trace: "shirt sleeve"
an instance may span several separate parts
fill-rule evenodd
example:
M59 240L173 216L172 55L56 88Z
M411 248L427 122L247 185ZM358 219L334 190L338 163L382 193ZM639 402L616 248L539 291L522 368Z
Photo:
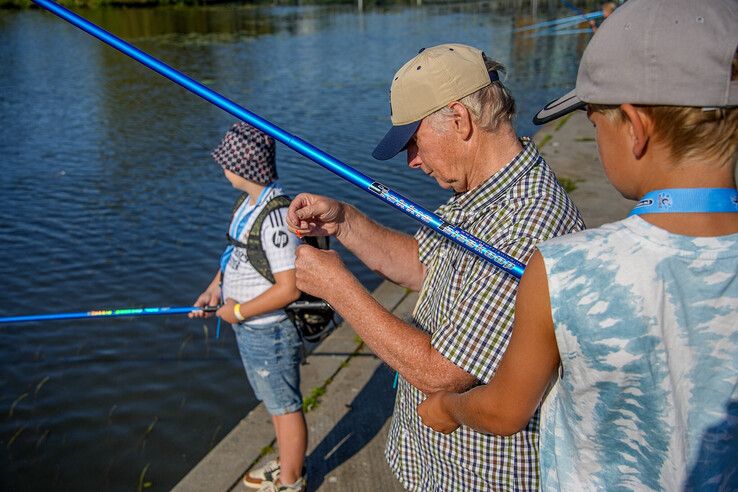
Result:
M261 232L261 241L272 273L277 273L293 269L295 264L295 254L296 248L299 243L297 236L288 229L286 220L288 208L284 207L273 211L264 219Z

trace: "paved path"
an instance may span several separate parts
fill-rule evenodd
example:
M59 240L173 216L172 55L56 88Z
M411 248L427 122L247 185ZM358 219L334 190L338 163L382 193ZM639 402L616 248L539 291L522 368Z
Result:
M348 326L343 324L308 357L302 372L302 389L306 399L317 387L325 387L325 393L319 397L319 405L307 415L309 434L308 461L309 491L401 491L402 487L393 477L383 457L383 451L394 402L393 373L365 347ZM607 182L598 160L593 129L582 112L577 112L567 119L552 123L542 128L535 138L547 160L560 178L576 185L572 195L588 226L592 227L624 217L633 203L623 199ZM269 416L261 404L251 412L175 487L174 491L247 491L240 483L240 478L250 467L263 460L273 458L274 435ZM411 313L418 296L389 282L385 282L373 293L380 303L400 317L407 317Z

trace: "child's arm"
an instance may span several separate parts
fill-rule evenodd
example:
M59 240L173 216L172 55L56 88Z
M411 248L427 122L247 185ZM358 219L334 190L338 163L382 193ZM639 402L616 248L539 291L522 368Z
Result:
M221 275L221 271L219 268L212 281L206 289L198 298L193 305L199 307L216 306L220 303L221 293L220 283ZM211 317L214 314L210 312L198 311L194 311L187 314L191 318Z
M519 287L516 302L515 319L511 340L498 370L488 385L479 386L461 394L442 392L434 393L417 408L424 424L440 432L451 433L460 425L465 425L481 432L503 435L511 435L525 428L538 406L551 380L556 374L560 361L553 326L547 280L544 263L540 253L536 251L527 266Z
M240 304L239 309L239 313L243 319L247 319L262 314L268 313L286 306L296 300L300 297L300 292L295 285L295 269L290 269L273 274L275 279L275 284L258 296L247 302ZM232 324L240 322L233 311L237 303L234 300L229 298L221 308L217 311L216 315L220 317L225 321Z

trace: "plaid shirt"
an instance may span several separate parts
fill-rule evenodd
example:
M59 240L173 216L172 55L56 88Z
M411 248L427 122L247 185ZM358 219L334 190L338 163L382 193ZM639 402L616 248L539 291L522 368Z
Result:
M413 316L415 325L430 334L432 346L446 358L485 384L492 379L507 347L512 327L517 280L447 239L424 227L417 232L420 260L428 269ZM539 486L538 453L538 412L523 431L508 437L482 434L463 426L449 436L437 433L422 425L415 408L425 399L424 394L400 377L392 423L385 453L393 472L406 489L420 491L537 490ZM510 163L474 190L456 195L435 212L444 219L525 263L540 241L583 229L584 225L577 210L530 139L525 138L520 140L524 148Z

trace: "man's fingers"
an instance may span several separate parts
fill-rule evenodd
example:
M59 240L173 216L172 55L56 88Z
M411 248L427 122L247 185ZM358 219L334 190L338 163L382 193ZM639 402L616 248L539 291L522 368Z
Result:
M296 215L299 220L302 227L306 227L304 225L308 219L319 217L320 213L315 205L311 204L306 204L306 205L296 210Z
M299 222L298 211L310 203L310 195L306 193L301 193L296 196L292 201L288 209L288 213L287 217L288 225L295 226L299 226Z

